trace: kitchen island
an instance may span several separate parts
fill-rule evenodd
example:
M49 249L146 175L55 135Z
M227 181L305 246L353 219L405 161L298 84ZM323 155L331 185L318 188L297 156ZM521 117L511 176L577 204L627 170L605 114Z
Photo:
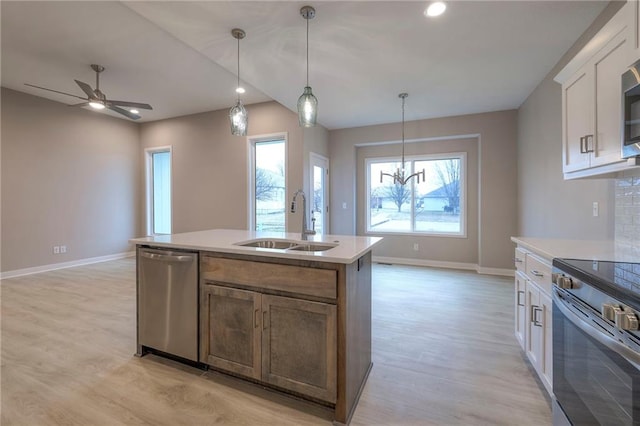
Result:
M209 230L196 232L131 239L137 247L138 261L138 355L165 350L148 344L141 336L144 313L141 286L141 253L169 251L176 253L184 250L197 253L198 273L197 295L192 303L198 318L196 340L198 364L321 404L333 410L335 423L348 424L371 368L371 250L382 238L329 235L314 235L303 241L300 234L271 233L240 230ZM170 286L180 285L170 281Z

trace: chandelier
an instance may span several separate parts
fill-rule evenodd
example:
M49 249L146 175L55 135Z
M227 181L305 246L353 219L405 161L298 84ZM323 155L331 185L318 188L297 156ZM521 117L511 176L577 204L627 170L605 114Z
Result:
M416 177L418 185L420 182L420 175L422 175L422 181L425 182L425 171L424 167L421 171L405 176L405 145L404 122L405 100L408 95L407 93L401 93L398 95L402 100L402 151L401 166L393 174L389 173L385 173L381 171L380 179L380 183L384 182L383 181L383 177L386 176L392 177L394 184L399 185L397 184L404 185L409 182L411 178Z

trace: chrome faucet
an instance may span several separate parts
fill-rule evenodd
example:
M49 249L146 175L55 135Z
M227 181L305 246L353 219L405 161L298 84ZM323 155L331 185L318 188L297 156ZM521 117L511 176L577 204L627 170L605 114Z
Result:
M302 201L303 205L302 210L302 232L301 236L302 240L307 240L309 235L315 235L316 233L315 229L308 229L308 226L306 212L306 198L304 192L300 189L294 194L293 199L291 205L291 213L296 213L296 199L298 195L302 195ZM315 228L315 220L313 220L313 228Z

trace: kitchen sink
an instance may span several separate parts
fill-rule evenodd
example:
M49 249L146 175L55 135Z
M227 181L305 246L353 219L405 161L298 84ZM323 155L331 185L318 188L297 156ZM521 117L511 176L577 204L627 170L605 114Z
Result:
M331 249L337 246L337 244L328 244L308 243L303 243L291 248L291 250L298 251L305 251L309 252L324 251Z
M247 247L263 248L268 249L290 250L295 251L312 252L325 251L335 247L339 244L325 243L320 243L300 241L280 239L274 238L276 239L259 239L238 243L236 245Z
M260 239L258 240L253 240L248 242L240 243L238 245L246 247L266 248L273 249L287 249L295 247L299 244L294 241L278 239Z

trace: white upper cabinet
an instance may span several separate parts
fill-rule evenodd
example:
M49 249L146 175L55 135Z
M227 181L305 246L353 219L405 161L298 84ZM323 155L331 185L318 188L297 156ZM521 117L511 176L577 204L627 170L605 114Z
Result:
M632 62L635 46L636 29L634 23L638 16L636 12L637 0L626 4L568 64L556 77L556 81L562 84L563 132L563 171L565 179L569 179L615 173L636 166L638 159L621 159L622 102L621 76Z
M592 126L593 86L593 74L587 72L586 66L581 69L563 85L563 141L563 173L584 169L590 167L590 157L584 154L587 135L591 133Z

